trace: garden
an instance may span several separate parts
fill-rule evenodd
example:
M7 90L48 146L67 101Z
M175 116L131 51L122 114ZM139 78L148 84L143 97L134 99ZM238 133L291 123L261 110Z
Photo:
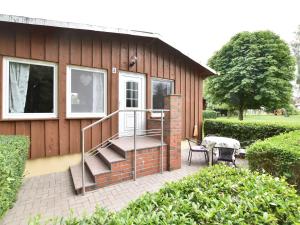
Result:
M204 123L204 134L212 134L234 138L239 140L244 148L246 148L246 158L249 162L250 169L256 171L267 172L277 177L285 176L288 182L296 187L300 192L300 122L292 121L279 122L274 119L269 121L270 116L266 116L266 120L262 121L261 117L256 121L253 116L250 121L240 121L233 119L207 119Z
M51 224L149 224L270 224L300 224L300 198L299 194L300 188L300 125L297 120L293 121L274 121L271 116L266 116L264 121L260 116L257 120L253 117L244 121L233 119L206 119L204 123L204 134L213 134L235 138L241 141L247 150L246 158L249 162L249 169L239 168L232 168L221 164L203 169L198 172L179 181L170 183L166 185L156 193L147 193L131 203L125 208L118 212L111 212L99 207L91 215L80 217L70 215L68 218L53 218L45 222ZM43 224L40 217L36 217L31 221L31 225ZM280 120L287 120L281 116Z
M80 217L76 216L71 213L69 217L56 217L44 220L43 215L34 217L29 223L30 225L47 224L126 224L250 224L249 220L253 224L298 224L300 220L300 198L299 194L300 174L300 126L296 123L278 123L273 120L259 121L242 121L222 118L224 119L207 119L204 123L204 134L213 133L219 135L236 138L242 142L247 150L246 158L249 162L249 169L239 168L232 168L221 164L206 168L179 181L169 183L157 192L153 193L147 193L131 203L119 212L112 212L99 207L92 214ZM1 216L11 207L16 198L16 194L21 184L29 141L27 138L22 137L0 136L1 156Z
M300 220L300 196L296 193L295 189L291 188L283 178L274 178L269 175L256 172L252 172L246 169L237 169L222 165L218 165L201 170L195 174L184 178L180 181L167 184L159 192L153 193L148 193L134 201L124 209L117 213L109 212L99 207L92 215L78 218L71 215L69 218L54 218L46 222L46 224L70 224L74 225L85 224L97 224L118 225L137 224L141 225L156 224L232 224L240 225L247 224L297 224ZM29 224L32 225L41 224L38 217Z

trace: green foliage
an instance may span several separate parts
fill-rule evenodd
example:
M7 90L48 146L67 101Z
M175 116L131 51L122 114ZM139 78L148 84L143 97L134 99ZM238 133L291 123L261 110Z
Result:
M13 203L16 199L16 195L19 188L22 182L23 175L25 164L27 158L29 145L29 138L22 136L0 136L0 218L2 218L5 212L11 207Z
M286 108L288 115L299 115L300 114L298 109L292 104L291 104L286 107Z
M269 123L283 125L288 125L300 127L300 115L291 115L288 117L286 117L282 115L274 116L276 115L246 115L244 119L245 122L256 122ZM221 119L222 118L218 118L218 120L220 119L222 120L235 122L239 122L239 120L235 117L224 117Z
M204 110L203 113L203 118L206 119L211 119L209 118L213 119L218 117L218 113L216 111L210 110Z
M148 193L131 203L128 207L117 213L111 213L99 208L92 215L81 218L58 219L56 223L50 224L87 224L130 225L137 224L141 225L156 224L187 224L191 225L202 224L229 224L233 225L256 224L296 224L300 222L300 198L296 193L295 189L289 186L284 179L275 179L271 176L266 174L261 174L244 169L237 169L222 165L217 165L202 170L194 175L185 178L180 181L167 184L159 192L153 193ZM39 224L38 219L29 225Z
M294 55L295 55L296 61L298 68L299 68L300 68L300 26L299 24L298 29L295 33L295 38L291 44ZM299 84L300 84L300 69L297 70L298 74L297 72L296 83Z
M295 63L294 59L291 54L289 47L279 36L269 31L261 31L257 32L242 32L237 34L212 57L209 61L209 65L220 74L209 78L206 84L206 94L208 101L214 104L225 103L239 110L240 116L245 109L258 109L263 106L270 109L283 108L290 102L292 90L292 86L290 82L294 79Z
M204 135L212 134L216 135L229 137L234 138L240 141L243 147L247 146L252 143L258 140L262 140L266 138L281 134L282 133L300 129L300 125L294 124L289 124L269 122L257 122L237 121L233 121L226 119L204 120Z
M297 185L299 192L300 190L300 131L295 131L288 133L269 138L263 141L259 141L255 143L248 148L246 156L249 161L249 165L252 170L262 170L266 171L274 176L285 176L290 184Z

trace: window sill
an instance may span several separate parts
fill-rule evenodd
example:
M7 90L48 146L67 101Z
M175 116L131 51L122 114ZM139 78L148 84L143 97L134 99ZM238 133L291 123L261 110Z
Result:
M15 121L42 121L40 120L44 121L59 120L59 117L51 118L47 117L43 118L42 117L40 118L1 118L0 121L12 122Z
M80 119L97 119L97 120L105 117L106 115L105 113L97 114L93 113L95 114L89 113L77 113L79 114L71 113L67 114L69 113L66 114L66 119L72 120L75 119L73 120Z
M106 116L96 117L97 116L93 117L88 117L82 116L80 117L66 117L66 120L85 120L83 119L88 120L98 120L103 118Z

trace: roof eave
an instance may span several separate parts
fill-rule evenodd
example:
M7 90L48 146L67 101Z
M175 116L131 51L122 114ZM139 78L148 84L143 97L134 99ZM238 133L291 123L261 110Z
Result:
M0 21L5 22L17 23L33 25L44 26L63 28L74 29L94 31L110 33L123 34L135 36L148 37L157 39L165 43L175 49L188 58L200 66L206 69L208 72L207 76L216 75L216 71L206 65L203 64L177 48L173 47L173 46L170 42L165 40L160 34L151 32L131 30L118 28L114 28L94 25L76 23L72 22L64 22L60 21L43 19L39 18L33 18L21 16L9 15L4 14L0 14Z

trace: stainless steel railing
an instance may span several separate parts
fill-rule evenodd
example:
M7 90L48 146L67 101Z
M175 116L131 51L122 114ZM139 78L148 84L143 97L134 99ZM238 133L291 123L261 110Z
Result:
M136 141L137 136L156 136L161 135L161 152L160 157L161 173L163 173L163 167L164 169L163 160L163 156L164 158L163 152L164 120L164 112L170 111L165 109L160 110L150 109L133 109L131 110L128 109L124 110L118 110L81 129L80 141L81 143L81 152L82 174L82 194L85 195L85 154L93 155L97 154L97 148L108 147L111 143L111 141L120 137L119 133L114 134L114 135L85 152L85 131L107 120L116 115L118 115L123 112L134 112L134 122L133 135L130 133L126 134L126 136L133 136L134 153L134 164L133 179L136 180L136 169L137 161L136 156L137 144L136 146L137 140ZM141 130L142 134L137 135L137 122L136 120L137 116L137 112L143 112L160 113L161 127L160 129L155 129Z

